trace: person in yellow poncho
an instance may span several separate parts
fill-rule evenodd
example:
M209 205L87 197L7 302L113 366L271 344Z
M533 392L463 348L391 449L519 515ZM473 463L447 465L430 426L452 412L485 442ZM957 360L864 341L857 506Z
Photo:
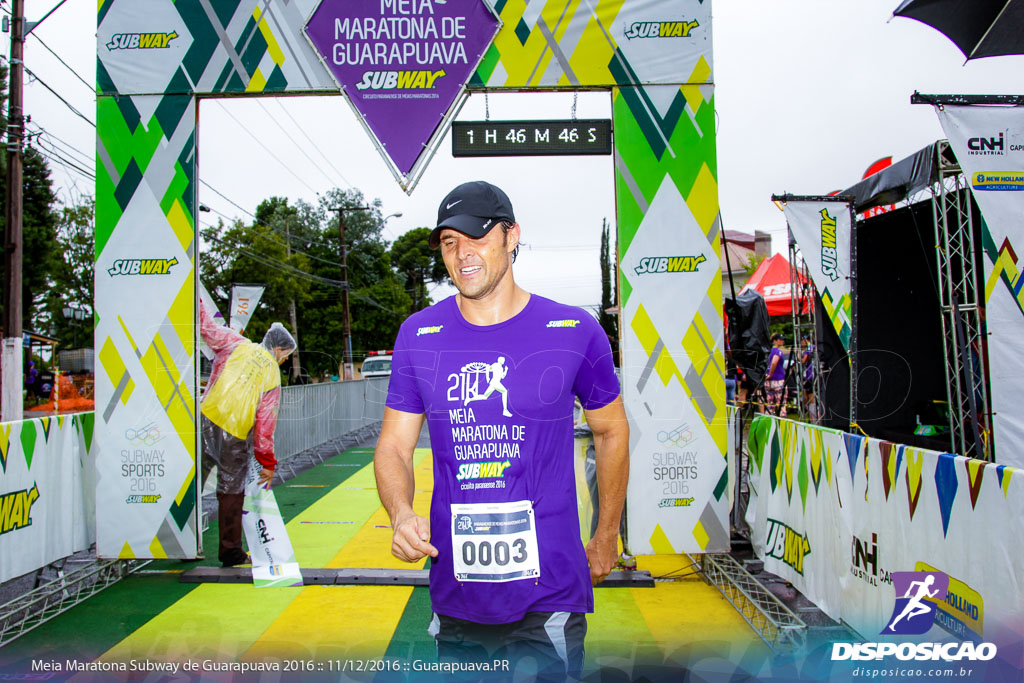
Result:
M212 373L201 404L202 422L202 466L204 482L215 465L218 469L217 491L220 539L218 557L224 567L250 563L249 557L242 547L242 514L245 485L250 461L253 455L263 468L258 479L261 486L269 486L276 466L273 437L280 403L280 365L296 348L295 338L279 323L273 323L260 344L253 343L235 331L214 322L204 307L200 305L200 331L203 339L215 354Z

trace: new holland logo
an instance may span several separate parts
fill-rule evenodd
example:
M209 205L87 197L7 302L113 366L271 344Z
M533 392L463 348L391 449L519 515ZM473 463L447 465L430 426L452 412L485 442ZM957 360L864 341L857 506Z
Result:
M1024 191L1024 172L978 172L973 174L972 182L972 186L975 190L982 191Z
M120 49L124 50L133 49L160 49L169 47L170 42L180 36L174 31L167 33L124 33L114 34L106 45L107 49L111 51Z
M34 483L32 488L0 495L0 535L22 528L32 525L31 514L31 508L39 497L39 492L37 487Z
M171 268L178 263L176 256L169 259L123 259L115 260L108 272L111 276L124 275L164 275L168 274Z
M355 85L358 90L429 90L434 89L435 83L438 79L445 76L447 72L440 70L367 71L363 73L361 81Z
M637 275L661 273L685 273L696 272L700 264L706 261L706 257L702 254L694 256L654 257L641 258L639 264L635 269Z
M837 226L835 218L829 215L827 209L822 209L820 213L821 217L821 272L835 282L840 276L838 271L836 230Z
M701 26L697 20L691 21L634 22L625 32L625 36L630 39L637 38L689 38L694 28Z

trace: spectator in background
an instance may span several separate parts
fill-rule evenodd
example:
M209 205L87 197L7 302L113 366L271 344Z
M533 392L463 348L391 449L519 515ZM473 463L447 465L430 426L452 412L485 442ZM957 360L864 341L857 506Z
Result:
M251 562L242 545L242 511L250 461L254 456L262 467L259 479L260 486L270 486L276 465L273 437L280 403L280 365L296 348L296 341L281 323L273 323L260 344L255 344L228 327L217 324L200 303L201 337L215 354L211 376L201 404L202 422L202 466L204 482L215 465L218 469L217 491L220 539L218 556L224 568Z
M27 398L34 401L37 397L39 377L39 373L35 367L35 362L30 360L28 364L28 368L24 377L24 385L27 391Z
M771 338L773 346L769 355L769 366L765 382L766 406L762 406L762 411L781 417L786 417L785 392L785 369L784 356L782 349L785 343L784 337L778 333L774 333Z
M802 376L802 381L804 397L804 403L810 416L814 419L815 415L814 373L815 373L814 363L815 347L811 343L809 337L805 335L801 339L801 362L803 371Z

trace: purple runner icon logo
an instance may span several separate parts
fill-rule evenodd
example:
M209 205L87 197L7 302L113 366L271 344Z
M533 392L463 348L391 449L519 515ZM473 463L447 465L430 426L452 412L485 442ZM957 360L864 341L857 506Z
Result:
M945 601L950 578L945 573L918 571L916 572L892 572L892 579L896 597L893 613L881 634L918 635L926 633L934 623L938 603Z

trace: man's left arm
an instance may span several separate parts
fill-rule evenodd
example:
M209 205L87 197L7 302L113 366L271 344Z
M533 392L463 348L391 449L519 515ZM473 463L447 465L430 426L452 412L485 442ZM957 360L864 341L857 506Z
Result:
M593 585L598 584L606 578L615 565L618 555L618 535L629 475L629 428L621 395L605 406L585 411L587 422L593 432L595 445L596 470L599 494L599 517L598 526L586 549Z

